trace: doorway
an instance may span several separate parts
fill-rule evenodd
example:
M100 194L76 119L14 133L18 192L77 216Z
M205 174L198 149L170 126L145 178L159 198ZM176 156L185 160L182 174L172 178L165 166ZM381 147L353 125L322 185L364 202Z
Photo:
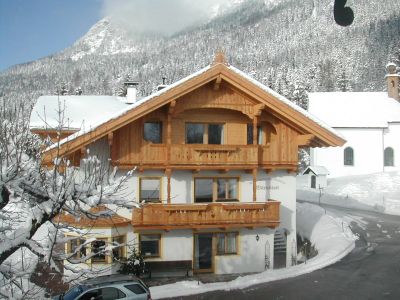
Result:
M315 190L316 186L316 177L317 176L313 175L311 177L311 188L314 188Z
M201 273L213 272L213 257L212 253L213 245L213 233L200 233L198 234L194 234L194 272Z

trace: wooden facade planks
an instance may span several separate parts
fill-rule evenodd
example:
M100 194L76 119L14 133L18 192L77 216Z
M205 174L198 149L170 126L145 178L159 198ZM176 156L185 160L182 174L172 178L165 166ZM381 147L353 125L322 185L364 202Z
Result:
M184 228L198 229L203 228L210 228L214 227L223 228L258 227L266 227L275 228L279 226L280 218L280 202L274 201L270 201L263 203L218 203L196 204L144 204L141 208L133 209L132 224L136 230L155 229L161 229L168 230Z

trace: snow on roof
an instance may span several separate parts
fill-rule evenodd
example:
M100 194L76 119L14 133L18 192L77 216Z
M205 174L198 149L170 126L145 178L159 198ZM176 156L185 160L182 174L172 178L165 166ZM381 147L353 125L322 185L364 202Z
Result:
M308 166L304 172L303 171L303 175L309 173L309 171L313 172L316 175L329 175L329 171L323 166Z
M127 107L126 102L124 104L125 98L113 96L81 96L67 95L63 96L41 96L37 101L30 116L30 129L49 129L58 128L60 120L59 112L62 111L64 120L63 125L63 129L80 130L86 128L90 128L91 125L101 120L107 120L118 111Z
M324 93L309 93L309 112L324 120L328 124L333 127L384 128L388 127L388 122L400 122L400 103L394 99L388 97L387 92L328 92Z
M330 132L344 139L344 136L329 126L326 122L320 119L326 120L325 119L317 117L308 111L305 110L301 107L297 105L283 96L271 89L261 83L240 70L232 66L229 66L230 69L246 79L273 96L288 106L302 114L309 119L313 121Z
M60 141L60 145L65 143L89 132L94 130L103 124L111 120L116 119L124 115L130 111L159 96L184 83L199 76L212 68L212 64L206 67L160 90L148 96L137 101L137 102L109 115L96 122L91 123L90 126L86 126L77 132ZM342 135L322 121L317 118L286 98L271 89L267 87L248 75L236 68L228 65L228 68L273 96L293 109L294 109L330 132L344 139ZM58 146L57 145L53 145L46 149L49 150Z

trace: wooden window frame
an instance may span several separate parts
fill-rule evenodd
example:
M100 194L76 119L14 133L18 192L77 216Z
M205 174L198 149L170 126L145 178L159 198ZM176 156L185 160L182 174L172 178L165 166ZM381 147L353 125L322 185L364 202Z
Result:
M103 249L101 254L104 255L104 259L99 260L101 259L95 258L93 248L94 250L93 243L98 242L104 242L104 248L108 247L107 246L108 240L107 238L97 238L95 241L91 242L90 247L91 245L91 254L93 255L91 258L91 263L94 264L104 264L108 263L108 259L107 256L108 256L105 249L104 250Z
M72 241L75 240L77 241L77 248L78 248L87 241L84 238L72 236L67 236L67 238L71 238L72 239L67 242L67 255L72 255ZM82 256L82 252L84 251L86 252L87 250L86 245L83 247L77 252L72 256L70 256L70 259L79 259L87 255L87 253L84 253L86 254ZM83 244L82 242L83 240Z
M111 254L113 263L114 262L120 260L126 259L126 245L122 245L117 248L112 249ZM118 236L112 236L111 239L112 244L114 245L115 240L121 238L123 242L118 244L126 244L126 235L120 235ZM116 259L114 255L114 251L118 251L119 253L119 259Z
M264 141L265 140L264 133L264 126L263 126L260 124L258 124L257 127L257 145L261 145L265 144ZM253 139L253 125L254 124L248 123L247 122L246 131L246 136L247 142L246 140L247 145L253 145L253 140L249 144L248 135L250 131ZM251 130L250 128L251 126Z
M162 177L154 176L156 177L140 177L139 180L139 202L142 202L142 182L144 180L159 180L159 200L157 201L146 201L146 199L143 199L145 201L148 203L162 203Z
M161 247L162 235L159 233L148 233L144 234L139 234L139 250L141 254L144 258L160 258L161 256ZM145 236L158 236L158 254L156 255L146 255L146 254L142 252L142 247L141 242L142 244L142 237Z
M208 176L206 177L194 177L194 181L193 184L194 188L193 193L193 202L196 203L203 203L224 202L240 202L240 177L218 177ZM210 202L196 202L196 180L200 180L199 179L211 180L213 181L212 186L212 201ZM237 199L223 198L218 198L218 180L222 180L221 179L225 180L229 180L236 179L237 181ZM228 193L229 185L226 185L225 190L225 194L227 195Z
M226 128L226 123L215 122L210 123L198 122L185 122L185 144L194 145L197 143L193 143L189 144L188 142L187 135L187 125L190 124L195 124L202 125L203 127L203 143L196 145L225 145L226 143L226 136L225 132ZM209 144L209 125L222 125L222 140L221 144Z
M239 232L218 232L213 234L216 236L216 255L219 256L234 255L238 255L239 251L238 250L238 242ZM228 235L232 235L233 233L235 236L235 252L228 252ZM224 235L224 252L218 252L218 235Z
M148 120L150 121L144 121L143 124L142 133L142 137L143 141L154 144L163 144L163 122L158 120L153 120L155 121ZM145 137L145 124L147 123L153 123L160 124L160 141L159 143L155 143L152 141L146 140Z

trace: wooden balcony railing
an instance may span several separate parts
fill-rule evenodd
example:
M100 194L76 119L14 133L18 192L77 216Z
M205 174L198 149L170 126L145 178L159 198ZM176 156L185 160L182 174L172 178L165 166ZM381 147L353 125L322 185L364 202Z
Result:
M245 227L249 228L260 227L267 227L274 228L278 226L280 221L280 202L274 201L268 201L264 203L215 203L193 204L145 204L140 208L134 208L133 213L132 224L136 230L151 229L161 229L165 230L178 229L225 228L238 228Z

